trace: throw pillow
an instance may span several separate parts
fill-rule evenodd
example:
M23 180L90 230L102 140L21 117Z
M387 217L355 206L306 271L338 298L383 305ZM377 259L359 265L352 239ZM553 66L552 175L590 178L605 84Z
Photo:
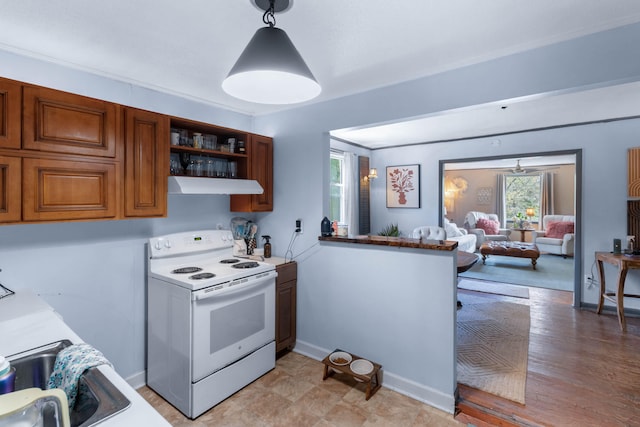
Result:
M550 222L547 226L546 232L545 233L545 237L555 238L562 239L565 234L570 234L574 233L574 222Z
M450 222L445 220L444 226L447 238L454 237L458 237L463 235L463 234L457 226L456 224Z
M484 230L486 235L495 235L499 234L499 227L500 225L498 221L497 221L482 218L477 220L476 227Z

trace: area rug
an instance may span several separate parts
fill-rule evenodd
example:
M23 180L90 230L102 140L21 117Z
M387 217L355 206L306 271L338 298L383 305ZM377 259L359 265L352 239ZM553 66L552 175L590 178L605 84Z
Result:
M495 294L508 296L527 299L529 298L529 291L526 287L510 285L505 283L461 278L458 283L458 288L472 291Z
M489 256L484 265L480 259L470 270L459 274L460 277L470 278L536 287L568 291L574 291L574 258L564 258L560 256L543 253L537 261L536 270L532 270L530 259L501 256Z
M457 330L457 382L523 404L525 403L525 388L528 365L528 354L530 319L529 305L498 301L484 304L464 304L462 309L458 311Z

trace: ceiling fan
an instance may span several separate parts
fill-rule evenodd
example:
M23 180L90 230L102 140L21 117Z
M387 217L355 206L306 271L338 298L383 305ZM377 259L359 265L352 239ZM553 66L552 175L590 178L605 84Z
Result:
M557 167L553 167L533 168L525 168L520 165L520 159L518 159L514 168L506 168L501 170L504 170L509 171L514 174L524 174L536 172L545 171L551 169L557 169Z

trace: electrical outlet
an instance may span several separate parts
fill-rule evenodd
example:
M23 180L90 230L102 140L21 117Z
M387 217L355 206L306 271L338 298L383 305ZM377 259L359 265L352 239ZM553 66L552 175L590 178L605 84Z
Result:
M585 274L584 277L584 284L588 286L588 288L592 288L592 287L597 285L599 283L598 282L593 276L589 274Z
M302 220L301 219L297 219L295 223L295 232L299 234L303 234Z

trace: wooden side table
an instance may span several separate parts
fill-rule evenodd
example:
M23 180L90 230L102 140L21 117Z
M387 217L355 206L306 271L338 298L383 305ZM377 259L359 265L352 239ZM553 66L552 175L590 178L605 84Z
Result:
M534 231L534 229L532 228L513 228L512 231L519 231L521 235L520 241L523 242L525 242L525 233Z
M357 374L351 370L350 364L344 365L335 365L329 359L331 354L338 351L343 351L345 350L336 349L335 351L325 357L322 361L324 368L323 381L325 380L333 374L335 370L351 376L367 384L366 393L366 400L369 400L372 395L380 389L381 385L379 376L379 372L382 366L374 362L369 360L373 365L373 371L366 375ZM362 358L351 353L347 352L352 356L352 362Z
M624 297L640 298L640 295L624 293L624 286L627 273L629 269L640 269L640 255L615 254L610 252L596 252L595 255L600 281L600 296L597 310L597 314L600 314L604 305L604 299L611 301L616 305L619 324L623 332L626 331L626 322L624 312ZM615 292L607 292L606 290L603 263L611 264L618 268L617 283L617 287Z

